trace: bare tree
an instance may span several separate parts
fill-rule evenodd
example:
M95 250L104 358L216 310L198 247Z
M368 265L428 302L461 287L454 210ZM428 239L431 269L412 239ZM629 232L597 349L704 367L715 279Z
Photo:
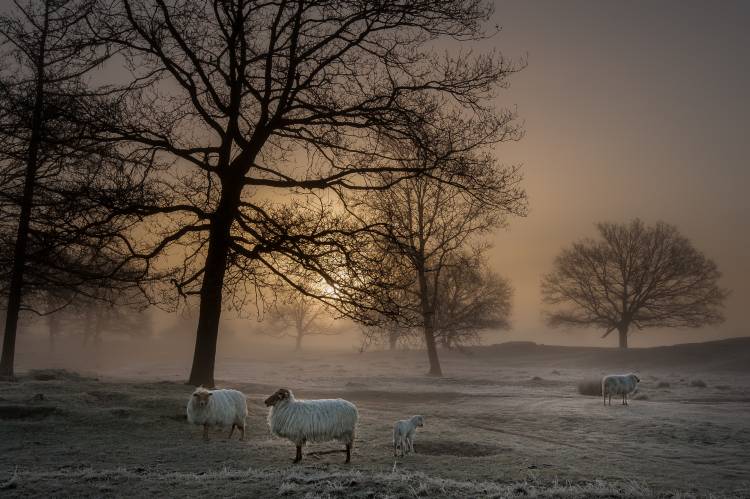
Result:
M435 324L436 336L446 349L469 344L478 344L481 339L481 332L490 329L498 330L510 328L510 320L512 289L508 281L495 273L487 267L481 252L457 254L445 268L445 275L438 290Z
M439 135L425 134L433 148L437 142L444 153L434 156L416 145L412 150L414 161L444 161L448 163L443 170L401 181L391 188L367 197L362 203L365 208L363 216L384 226L381 252L389 267L405 280L391 301L400 302L397 321L422 329L430 365L429 375L442 376L436 342L438 331L437 316L440 305L440 293L445 284L446 272L456 258L483 234L506 223L509 216L526 214L526 195L519 185L521 178L517 167L502 167L491 157L475 147L463 148L455 141L458 132L450 127L439 130ZM447 154L458 149L461 154Z
M135 268L122 272L125 260L118 253L116 232L121 229L104 210L99 201L104 197L119 196L132 180L126 166L111 155L112 149L89 141L89 126L71 117L93 111L108 112L103 93L93 92L86 84L86 75L109 56L106 47L91 40L89 18L94 0L19 0L0 19L0 181L3 186L0 196L0 291L8 297L0 375L12 379L19 311L46 303L65 304L66 300L47 300L48 293L100 295L92 281L105 278L113 285Z
M295 339L295 351L301 351L303 339L312 336L329 336L342 334L342 330L336 327L333 318L320 301L316 299L294 291L287 291L278 295L269 315L270 324L260 329L259 333L278 338L290 337Z
M338 288L336 298L317 296L331 304L360 304L355 287L364 281L356 275L350 250L358 245L341 242L356 235L356 229L344 223L322 191L389 187L379 183L381 172L392 172L393 182L416 173L412 164L405 166L382 144L408 138L426 103L457 109L456 121L482 120L492 132L505 126L509 115L486 104L516 68L498 54L438 56L433 47L438 39L472 40L483 37L481 26L491 13L491 4L480 0L421 0L374 2L354 0L236 1L160 0L122 0L101 16L110 25L105 40L122 49L139 90L125 93L123 100L135 113L131 119L111 124L108 139L150 151L161 168L161 203L133 208L153 228L150 239L131 240L134 253L145 259L164 259L179 251L185 263L173 280L183 297L197 296L200 306L190 383L212 386L219 319L225 298L238 308L278 277L305 294L315 294L304 285L311 271Z
M723 322L721 307L728 292L717 285L721 275L715 263L693 247L689 240L680 234L675 226L660 222L652 226L645 226L641 220L636 219L628 224L601 223L597 225L600 239L585 239L564 250L555 260L554 270L543 278L542 289L544 302L554 307L546 316L550 326L570 326L593 327L605 329L604 337L618 330L620 348L627 348L629 333L633 325L639 330L646 328L663 327L675 328L684 327L692 328Z

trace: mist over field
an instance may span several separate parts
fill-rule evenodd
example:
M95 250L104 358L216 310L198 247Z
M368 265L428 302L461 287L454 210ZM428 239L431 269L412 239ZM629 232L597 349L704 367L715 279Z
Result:
M293 0L21 0L0 3L0 467L1 497L282 497L323 498L491 497L646 498L750 498L750 339L745 310L750 299L750 210L747 127L750 80L750 4L741 1L667 0L661 2L477 0Z

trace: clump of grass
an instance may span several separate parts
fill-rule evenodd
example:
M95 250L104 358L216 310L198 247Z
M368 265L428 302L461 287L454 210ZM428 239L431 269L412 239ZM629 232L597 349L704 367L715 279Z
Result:
M719 390L724 390L722 391L730 390L731 388L731 386L727 385L717 385L715 388Z
M649 400L649 398L647 394L639 394L634 397L635 400Z
M543 381L543 378L542 378L538 376L533 376L531 380L532 381Z
M579 382L577 387L578 393L582 395L593 396L602 396L601 384L601 380L595 379L589 379Z
M657 388L668 388L671 386L669 382L663 381L662 381L657 384Z
M699 379L691 381L690 386L695 387L702 388L706 388L707 386L707 384L702 380Z
M29 371L29 375L32 380L41 381L52 381L56 380L63 381L82 381L88 379L78 373L64 369L36 369Z

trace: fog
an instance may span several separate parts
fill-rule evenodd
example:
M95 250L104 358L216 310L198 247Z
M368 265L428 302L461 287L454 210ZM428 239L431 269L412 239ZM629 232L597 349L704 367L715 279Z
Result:
M497 155L508 163L522 163L530 204L529 217L512 221L508 230L494 236L493 263L515 285L513 331L492 339L522 339L553 344L616 344L616 339L598 340L602 332L548 331L541 317L540 280L561 248L580 238L595 236L596 221L624 222L638 216L649 224L661 220L676 225L699 249L716 262L723 273L722 286L732 291L726 303L726 322L721 326L695 330L633 332L631 346L666 344L747 335L741 312L750 297L750 232L748 228L750 169L746 168L749 154L745 121L750 112L746 91L750 86L749 33L742 22L750 13L747 2L723 2L719 8L707 2L541 2L499 1L493 21L502 27L501 34L485 45L499 48L508 57L528 56L528 67L513 78L512 87L498 97L504 105L515 105L525 123L526 135L522 141L497 148Z

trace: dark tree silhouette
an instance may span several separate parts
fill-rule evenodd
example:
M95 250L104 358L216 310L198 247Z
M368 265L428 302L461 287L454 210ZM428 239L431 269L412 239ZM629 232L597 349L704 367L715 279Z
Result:
M163 165L161 203L134 208L149 224L158 226L158 237L132 242L134 253L146 259L161 258L180 249L186 262L174 281L182 296L197 296L200 308L190 383L212 386L219 320L225 296L236 306L243 306L247 288L262 289L279 277L305 294L313 293L303 285L312 271L329 283L339 281L338 301L359 304L361 296L345 288L361 282L351 261L351 245L340 242L355 233L335 215L324 194L309 200L310 193L336 188L340 190L382 188L380 172L391 171L393 182L416 174L412 165L405 167L384 144L410 137L414 122L423 119L425 106L455 108L454 122L481 120L490 131L505 127L506 117L487 104L495 89L504 85L508 74L517 69L496 53L474 56L468 53L440 56L432 49L438 39L470 40L483 37L481 26L490 14L492 4L479 0L419 0L374 2L356 0L265 1L122 0L100 17L110 25L104 39L122 50L139 89L125 93L123 100L134 113L130 119L112 124L108 138L151 151L155 162Z
M495 273L488 268L481 252L459 254L446 266L445 275L438 290L436 322L436 335L443 346L447 348L479 343L481 331L489 329L498 330L510 329L510 320L512 289L508 281Z
M551 326L599 327L606 330L604 337L618 330L620 348L627 348L629 333L634 325L637 329L660 327L696 327L723 322L722 308L727 292L718 286L720 274L715 263L693 247L689 240L680 234L675 226L660 222L652 226L646 226L638 218L628 224L601 223L597 225L600 236L597 240L585 239L564 250L555 260L554 270L543 278L542 289L544 302L553 307L546 318Z
M79 122L77 116L92 112L108 112L103 93L94 92L86 86L85 76L109 56L107 48L92 41L88 17L92 12L93 0L31 0L14 2L12 9L0 17L0 200L0 291L8 298L0 376L12 378L19 311L51 302L45 297L51 293L98 295L101 287L93 284L94 279L108 279L112 288L136 268L121 273L125 262L116 248L118 226L100 204L102 197L121 197L132 180L125 164L111 155L111 148L87 140L92 133L87 124Z
M396 320L422 329L430 365L429 375L442 376L436 341L438 333L437 315L440 307L440 292L444 287L448 269L454 260L483 234L506 223L509 216L526 214L526 195L519 185L521 178L517 167L501 167L491 156L481 153L481 149L474 147L462 147L456 140L460 133L449 126L438 130L423 129L425 142L441 153L434 155L413 144L412 160L418 162L446 162L445 168L413 178L403 180L387 190L377 192L362 201L363 217L383 226L381 252L384 266L403 278L403 283L389 299L398 304Z

